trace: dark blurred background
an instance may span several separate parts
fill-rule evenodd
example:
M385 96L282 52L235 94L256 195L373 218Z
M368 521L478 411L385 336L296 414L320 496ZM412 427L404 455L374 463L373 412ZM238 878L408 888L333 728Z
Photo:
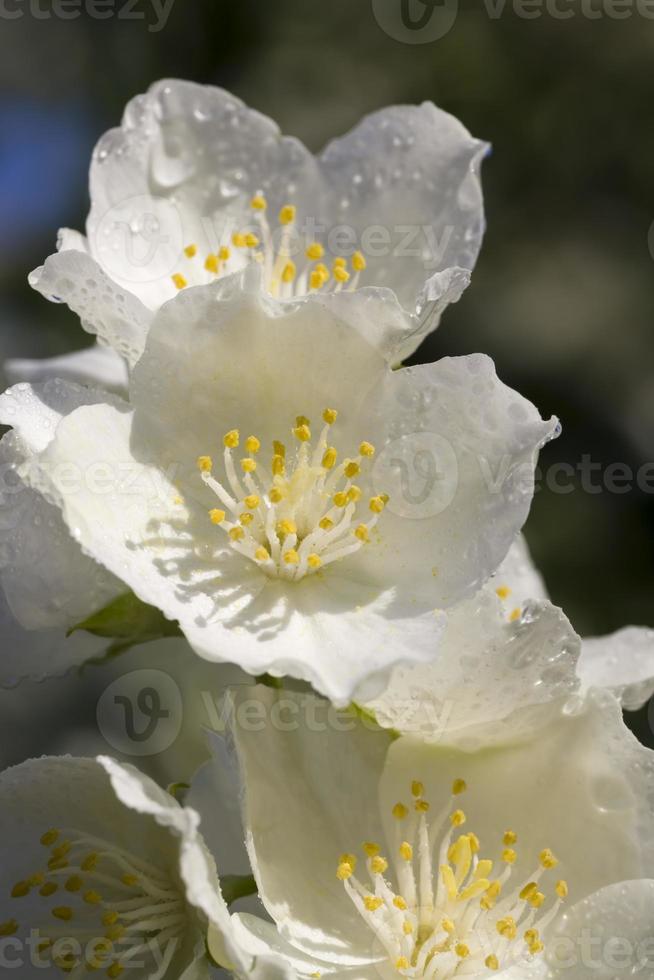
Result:
M567 481L574 491L560 494L543 480L527 528L527 538L552 594L582 635L607 633L628 623L654 625L654 466L649 467L649 486L638 487L635 474L654 458L654 150L653 99L654 21L643 14L654 5L626 0L558 0L558 7L530 4L528 18L511 2L444 3L454 16L451 28L435 42L406 44L380 28L371 0L266 0L172 0L167 21L155 0L141 0L128 10L124 0L102 7L103 20L91 16L85 0L57 6L46 0L5 0L0 10L0 356L50 356L83 344L78 324L67 308L49 304L27 286L26 274L53 250L59 224L83 229L87 208L86 175L91 147L104 130L118 123L126 101L161 76L177 76L226 87L316 149L354 125L362 115L386 104L430 100L458 116L473 133L493 143L493 153L483 166L488 232L471 286L417 355L419 360L481 350L493 356L502 379L563 421L563 435L542 454L543 473L561 461L576 468L586 456L586 473ZM605 488L606 466L624 463L634 475L633 487L619 494ZM644 711L630 719L642 739L654 742Z

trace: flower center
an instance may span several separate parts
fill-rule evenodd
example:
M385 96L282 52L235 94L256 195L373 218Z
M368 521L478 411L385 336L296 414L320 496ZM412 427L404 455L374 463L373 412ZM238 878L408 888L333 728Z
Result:
M285 444L274 441L269 469L256 459L261 447L260 439L250 435L245 441L246 455L236 462L233 452L240 447L240 431L233 429L223 437L225 481L221 483L213 476L213 462L210 456L200 456L197 462L203 480L215 493L223 506L209 511L210 520L225 531L232 548L253 561L269 576L297 580L357 551L370 541L370 534L389 500L385 494L371 497L367 502L368 518L362 522L362 491L353 481L376 451L369 442L360 442L358 456L338 462L338 450L329 443L329 432L337 417L336 409L324 409L323 426L316 445L312 447L310 420L299 415L292 430L297 446L292 459L288 458Z
M13 886L11 897L18 902L35 893L43 901L43 918L33 926L39 943L32 949L44 969L50 963L77 980L94 970L102 970L112 980L128 970L133 977L150 977L154 966L160 969L162 961L168 963L183 940L187 922L185 901L167 873L149 863L103 840L74 831L53 830L45 832L39 840L47 852L43 868ZM17 919L0 924L0 935L12 935L21 928Z
M392 810L396 828L391 869L378 844L364 843L369 885L356 878L357 857L350 853L341 856L336 873L356 909L401 977L443 980L464 975L481 979L514 964L519 957L534 957L543 952L542 935L558 913L569 887L562 879L554 884L554 899L545 911L547 899L540 887L541 878L559 863L549 849L541 851L535 870L526 881L512 881L517 835L509 830L503 835L502 870L494 873L494 861L479 856L480 842L474 833L458 832L467 820L463 811L454 807L454 799L466 789L465 781L457 779L452 786L452 797L441 814L430 820L430 804L425 800L423 784L416 780L412 785L412 806L399 801ZM394 870L395 885L388 881Z
M206 284L223 275L236 271L249 262L258 262L264 270L266 288L275 297L290 298L321 290L339 291L356 289L362 272L366 269L366 259L361 251L354 251L350 258L350 269L346 257L334 256L331 271L323 260L326 256L325 247L317 241L300 242L302 238L297 227L295 206L286 203L278 214L278 226L273 230L267 216L267 200L260 191L251 200L252 228L234 232L229 240L221 243L216 252L209 253L203 261L196 244L189 244L184 249L184 254L189 263L183 271L175 272L171 278L177 290L190 285Z

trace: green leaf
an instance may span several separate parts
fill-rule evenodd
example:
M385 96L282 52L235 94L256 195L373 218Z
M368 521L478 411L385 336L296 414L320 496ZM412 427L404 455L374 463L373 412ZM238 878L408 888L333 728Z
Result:
M237 900L257 893L257 887L254 877L250 875L241 876L237 875L226 875L220 877L221 890L226 903L230 905Z
M114 639L102 656L91 658L79 667L80 673L90 666L102 666L134 646L163 638L182 635L178 624L165 618L162 612L155 607L143 602L130 592L117 598L102 609L74 626L67 632L69 636L77 631L83 630L96 636Z

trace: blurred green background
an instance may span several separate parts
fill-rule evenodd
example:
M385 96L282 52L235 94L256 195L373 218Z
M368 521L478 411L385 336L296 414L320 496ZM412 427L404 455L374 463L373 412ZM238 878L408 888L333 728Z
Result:
M315 149L355 124L361 115L387 104L431 100L459 117L474 134L493 143L493 153L483 166L488 232L471 286L417 355L418 360L481 350L493 356L501 378L563 421L563 436L543 452L543 470L560 461L576 466L585 456L600 466L593 478L601 486L603 469L612 463L624 463L635 472L654 458L654 153L653 96L654 22L632 9L618 20L600 0L594 5L559 1L573 16L521 18L509 1L494 18L491 3L460 3L450 31L432 43L404 44L380 29L370 0L331 0L323 5L296 0L174 0L165 28L153 32L157 19L151 0L139 0L129 16L60 18L46 0L8 0L5 7L23 14L10 20L0 14L0 356L51 356L84 343L77 323L67 308L49 304L27 286L25 275L53 250L58 225L82 228L87 210L86 173L91 147L104 130L118 123L125 101L165 75L225 86ZM570 494L539 488L527 529L528 540L553 596L583 635L607 633L628 623L654 625L654 478L649 493L636 487L624 493L586 492L577 478ZM631 720L642 739L654 742L645 710Z

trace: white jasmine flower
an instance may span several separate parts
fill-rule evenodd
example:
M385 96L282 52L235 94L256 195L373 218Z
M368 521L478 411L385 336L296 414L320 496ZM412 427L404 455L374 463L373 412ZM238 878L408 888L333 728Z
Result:
M128 381L127 365L124 359L111 348L96 344L81 350L50 358L34 359L13 358L4 362L3 370L11 385L23 382L37 383L57 378L100 387L105 390L123 394L127 391Z
M239 978L290 980L290 971L270 957L257 961L232 940L229 911L222 897L214 861L197 830L199 818L194 810L181 807L175 799L133 768L103 757L94 760L67 757L32 760L0 774L4 804L0 815L3 886L0 896L0 934L5 960L19 964L21 979L63 974L77 980L97 971L107 977L160 978L164 980L203 980L211 975L205 939L209 922L222 959Z
M117 400L77 407L59 422L54 437L19 474L61 507L64 519L83 549L147 601L178 622L195 651L211 660L233 660L250 673L289 674L309 681L341 705L370 677L377 682L394 662L434 658L439 628L437 608L450 606L476 590L500 562L527 513L532 493L534 459L539 446L556 432L556 421L543 422L533 406L497 381L491 362L482 356L442 360L436 364L394 371L366 339L369 325L337 314L327 303L306 300L292 308L264 298L247 277L236 291L218 284L185 291L163 307L151 327L144 354L131 375L130 406ZM402 480L424 443L435 474L418 513ZM33 393L12 422L38 425L40 399ZM102 487L88 476L104 473Z
M467 752L406 736L393 740L381 730L322 713L314 698L258 688L235 699L232 734L243 781L243 814L248 849L262 901L272 921L246 914L234 915L235 935L255 953L274 952L286 957L301 978L329 977L341 980L488 978L500 975L511 980L607 980L615 975L608 957L614 945L628 939L628 971L648 975L653 965L650 936L654 893L654 844L652 836L653 753L639 745L623 724L620 709L612 694L596 692L573 709L560 712L530 738ZM251 725L240 711L254 697L262 704L267 724ZM600 957L600 967L590 970L584 946L589 937Z
M60 232L59 251L32 275L32 284L49 298L65 301L81 317L83 326L133 361L140 355L151 315L180 288L210 282L254 263L261 270L263 288L274 296L290 298L310 293L359 292L361 305L372 304L384 325L384 349L397 360L409 354L436 324L445 305L458 299L468 282L480 247L484 224L478 166L488 146L472 137L455 118L431 105L390 107L366 117L351 133L330 143L316 158L296 139L281 136L276 124L221 89L165 79L128 104L121 127L107 132L96 147L90 172L91 204L86 237L66 229Z

